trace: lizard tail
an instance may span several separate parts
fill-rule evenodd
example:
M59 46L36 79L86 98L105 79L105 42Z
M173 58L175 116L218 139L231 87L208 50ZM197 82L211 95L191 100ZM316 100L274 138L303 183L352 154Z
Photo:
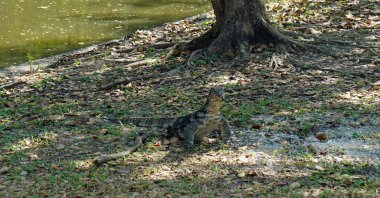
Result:
M106 119L109 121L114 123L131 124L141 127L150 127L167 128L170 126L172 126L175 121L175 118L125 118L121 119Z

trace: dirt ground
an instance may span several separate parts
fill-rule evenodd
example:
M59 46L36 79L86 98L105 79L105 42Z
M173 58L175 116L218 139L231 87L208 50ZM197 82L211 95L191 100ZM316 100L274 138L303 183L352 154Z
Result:
M278 28L299 33L297 39L302 42L310 43L329 53L278 54L271 45L256 45L251 47L251 61L231 68L231 58L214 56L187 64L188 54L176 54L172 49L179 43L186 42L208 30L213 22L212 14L205 14L152 29L138 31L130 36L55 59L49 59L45 67L38 67L39 61L34 62L34 66L14 67L0 71L0 197L249 197L380 197L380 5L378 0L360 1L290 1L279 4L268 3L267 8ZM221 114L228 119L233 130L232 139L226 144L222 144L212 135L193 151L184 150L181 143L162 136L163 131L155 128L148 129L99 121L106 117L170 117L187 114L197 109L203 103L210 87L225 86L226 98ZM94 158L101 155L122 151L133 144L134 137L141 131L153 133L144 146L130 156L96 167L93 163Z

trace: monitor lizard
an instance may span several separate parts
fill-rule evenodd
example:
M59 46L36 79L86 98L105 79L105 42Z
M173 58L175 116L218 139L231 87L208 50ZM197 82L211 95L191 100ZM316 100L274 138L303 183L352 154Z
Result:
M220 131L222 138L224 142L228 140L231 135L231 131L228 122L224 117L220 115L220 109L224 99L224 87L213 87L210 91L205 104L195 112L182 116L175 118L136 118L114 119L107 119L110 121L116 123L127 123L142 127L154 127L163 128L167 130L168 135L173 135L178 137L184 140L184 144L185 148L189 149L195 146L194 142L198 143L212 131L216 130Z

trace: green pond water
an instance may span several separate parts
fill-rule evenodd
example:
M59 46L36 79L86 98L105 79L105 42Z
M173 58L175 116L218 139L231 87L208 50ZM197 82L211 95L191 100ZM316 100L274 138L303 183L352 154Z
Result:
M211 9L209 0L0 0L0 68L61 53L80 48L93 44L121 37L129 34L138 29L145 29L159 25L165 22L172 21L205 12Z

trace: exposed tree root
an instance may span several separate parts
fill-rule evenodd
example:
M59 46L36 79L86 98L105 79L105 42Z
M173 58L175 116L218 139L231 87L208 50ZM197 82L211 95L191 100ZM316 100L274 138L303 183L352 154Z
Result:
M216 30L211 29L199 37L198 37L187 43L185 43L181 44L178 48L180 51L192 51L200 49L207 48L212 42L216 37L217 35L218 34L214 31Z
M235 57L231 66L241 65L249 61L251 57L250 46L258 44L274 44L278 52L285 54L299 54L307 52L319 53L330 56L337 57L328 50L324 50L308 43L303 43L296 41L297 35L292 33L285 33L273 27L269 22L269 18L265 11L265 7L261 0L237 0L233 1L225 0L211 0L216 17L216 22L208 32L182 47L183 50L193 51L188 62L191 64L198 59L201 59L210 55L217 55L222 56L227 54ZM313 38L311 35L306 37Z
M294 39L298 39L300 36L306 39L314 39L318 38L318 37L314 35L301 33L289 31L283 30L277 30L282 34L286 36L290 37Z
M163 60L164 61L166 61L174 55L179 45L177 44L173 46L173 48L172 46L170 50Z
M143 141L146 139L147 135L145 134L143 134L135 138L135 145L122 152L114 154L100 156L94 160L94 164L98 166L106 162L118 159L119 158L124 157L131 154L144 144Z
M186 66L190 67L195 65L195 63L197 60L201 60L206 58L207 56L207 50L205 48L196 50L194 52L193 51L187 61Z
M150 64L158 63L162 63L165 62L175 54L178 47L178 44L177 44L173 46L172 46L170 50L166 56L162 59L161 58L157 58L147 59L139 61L132 61L128 59L123 58L119 59L104 59L104 61L109 62L115 62L119 64L126 63L128 64L122 67L127 68L129 68L134 69L138 67Z
M230 67L236 67L240 65L243 65L250 61L251 58L250 47L247 43L243 43L245 44L240 45L240 47L238 51L237 55L234 59L230 65Z
M241 43L237 48L232 47L217 47L223 45L223 38L216 37L216 39L206 42L199 44L199 46L203 46L204 43L211 43L211 45L206 48L198 49L192 52L188 60L187 65L193 65L197 60L204 59L211 55L216 54L222 55L229 54L232 50L235 54L235 57L231 65L233 67L249 62L251 58L250 45L253 45L257 43L248 43L248 39L244 39L237 41ZM311 44L298 42L278 32L271 27L269 32L276 38L275 48L279 53L286 54L301 54L306 52L310 52L323 54L328 56L337 57L333 54L326 50L323 50ZM192 48L196 45L195 40L192 44ZM197 40L199 42L202 40Z
M275 43L276 47L280 52L284 54L293 53L299 54L301 53L308 52L321 53L327 55L333 55L331 54L326 52L313 45L305 43L301 43L287 36L272 26L265 20L261 17L261 24L262 22L264 28L266 29L268 34L275 38L277 42Z
M281 42L278 43L276 47L280 53L287 54L291 53L294 54L299 54L307 52L322 53L324 53L324 51L318 48L313 45L298 42L294 40L286 38L283 38Z
M310 65L306 66L303 64L298 64L297 62L293 61L292 60L292 64L298 68L299 68L302 70L318 70L337 73L344 75L349 75L364 78L368 77L369 74L365 72L355 71L351 71L339 69L329 68L323 67L316 65Z
M0 87L0 91L2 89L10 89L20 85L26 84L26 82L24 81L19 81L17 82L16 82L4 85Z
M272 57L269 64L269 68L273 69L275 72L279 67L276 55L274 54L272 54Z
M298 39L301 35L301 37L306 38L305 41L305 42L310 43L314 45L321 44L328 44L343 45L353 47L366 49L370 49L375 48L373 49L380 48L380 46L374 46L358 45L354 43L351 41L345 41L339 40L325 39L314 35L299 33L287 31L283 31L282 29L281 33L294 39ZM323 51L318 51L321 52Z

